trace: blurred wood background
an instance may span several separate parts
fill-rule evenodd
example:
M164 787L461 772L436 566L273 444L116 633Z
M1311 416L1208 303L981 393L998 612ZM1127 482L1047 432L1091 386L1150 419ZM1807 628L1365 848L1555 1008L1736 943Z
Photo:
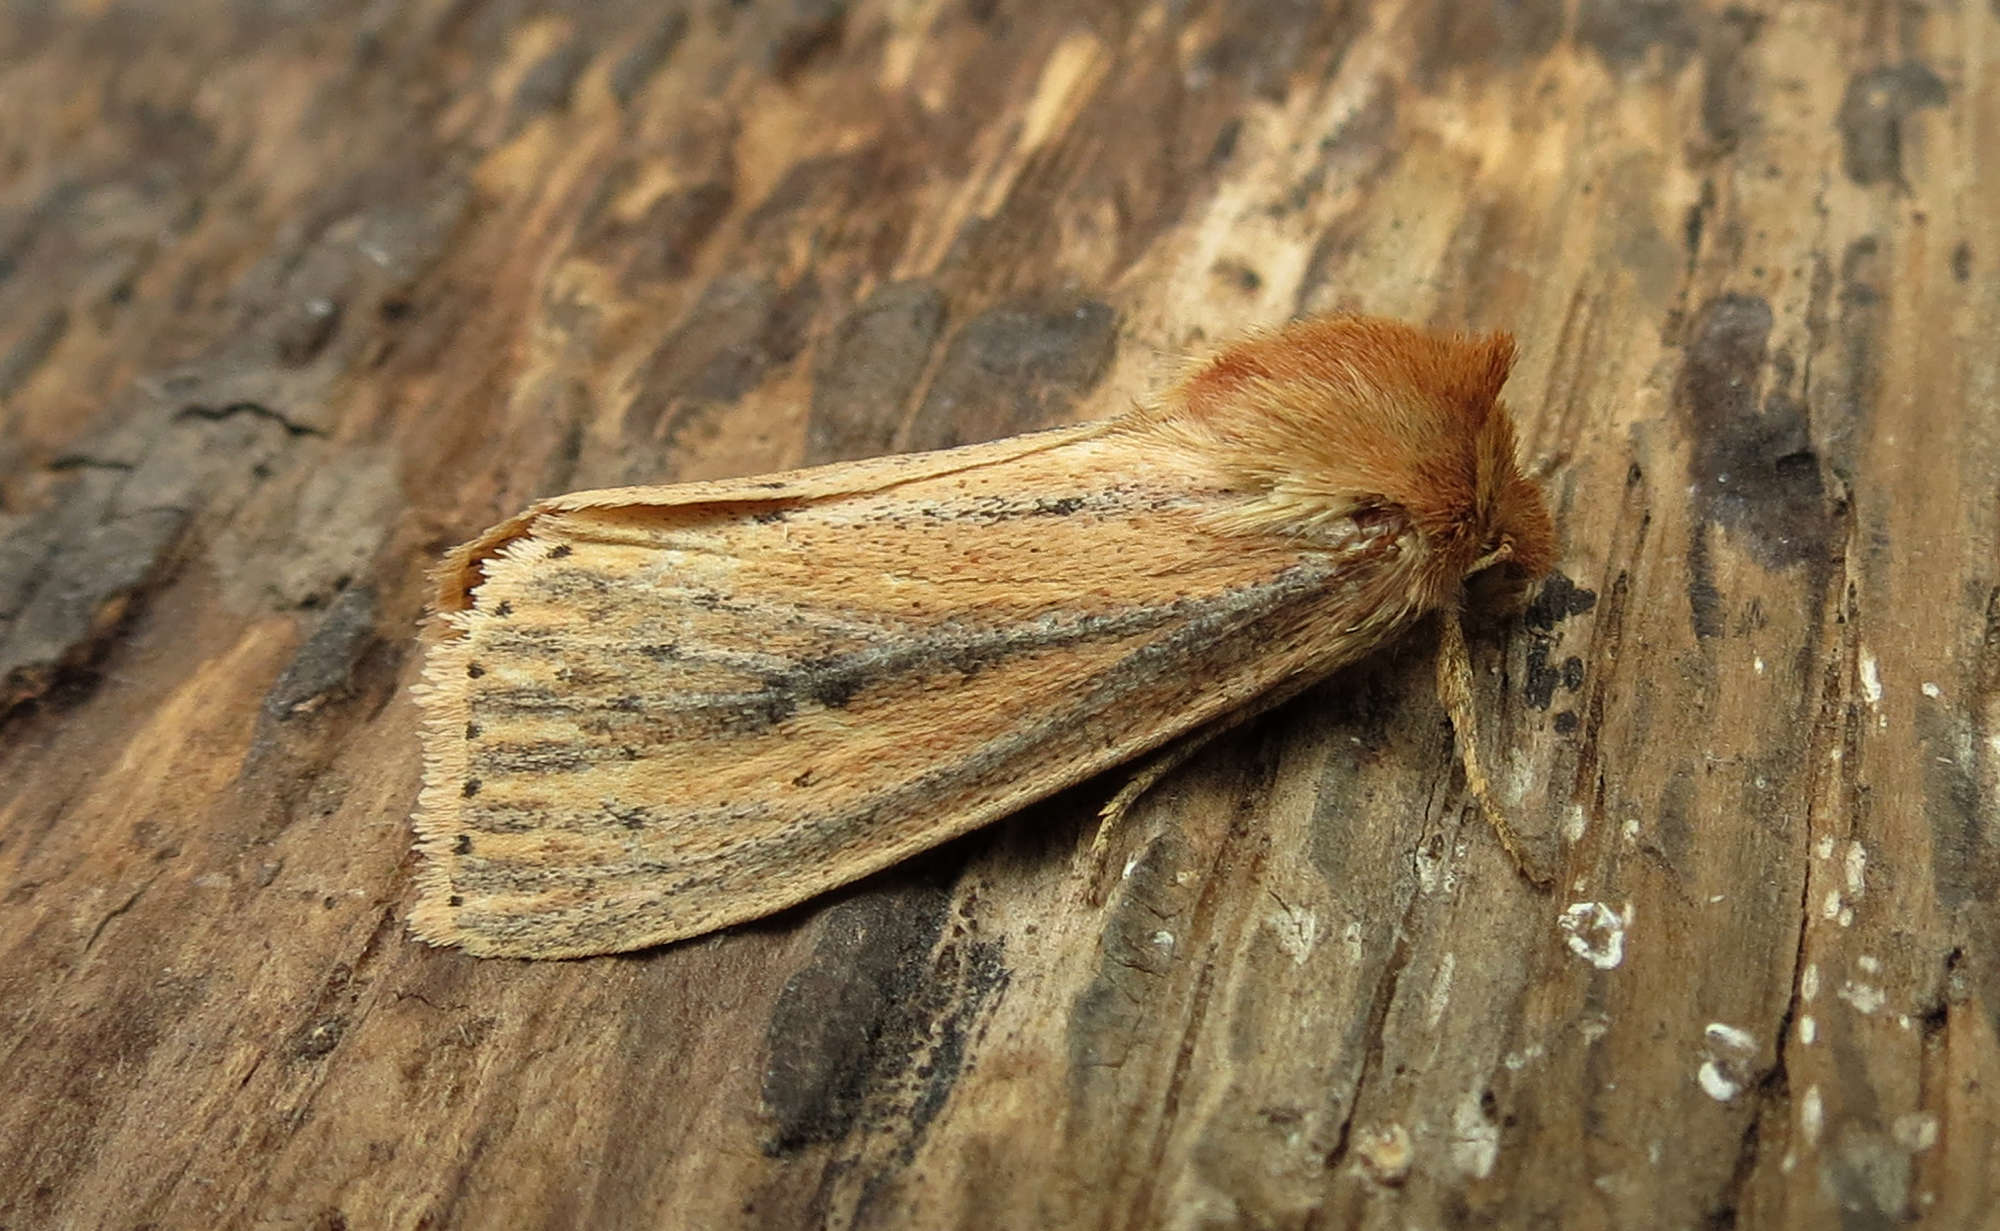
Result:
M495 0L12 0L0 12L0 1227L918 1227L1991 1226L2000 1189L2000 12L1993 0L1683 4L1657 0L1143 0L1105 5L994 0L559 5ZM1467 802L1421 636L1214 745L1150 796L1121 840L1133 870L1100 909L1078 880L1104 781L778 919L632 957L549 964L473 960L407 939L416 749L413 632L436 554L542 493L716 476L972 440L1114 411L1158 384L1181 353L1245 326L1335 307L1517 332L1525 354L1509 389L1564 530L1562 568L1524 619L1486 631L1479 698L1504 795L1563 878L1551 897L1517 880Z

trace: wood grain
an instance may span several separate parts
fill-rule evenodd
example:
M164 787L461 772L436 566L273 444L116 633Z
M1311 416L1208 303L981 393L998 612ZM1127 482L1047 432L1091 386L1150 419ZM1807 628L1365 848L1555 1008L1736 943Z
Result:
M53 3L0 13L0 966L0 1226L1338 1227L1503 1225L1978 1226L2000 1199L2000 501L2000 211L2000 10L1978 0L1914 4L1218 0L1187 5L474 3ZM1130 872L1101 909L1067 875L1111 783L1091 783L840 895L728 933L627 958L544 965L475 960L410 942L409 814L419 781L413 630L436 553L541 495L570 488L719 477L977 439L1114 412L1159 383L1177 355L1246 326L1335 307L1518 334L1523 352L1508 393L1564 528L1560 575L1524 619L1475 645L1496 787L1571 878L1546 898L1514 878L1467 803L1417 642L1224 738L1162 785L1131 818Z

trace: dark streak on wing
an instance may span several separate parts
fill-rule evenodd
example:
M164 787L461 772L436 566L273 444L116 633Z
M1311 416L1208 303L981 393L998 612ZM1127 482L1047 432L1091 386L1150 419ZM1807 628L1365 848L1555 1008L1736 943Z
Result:
M588 768L593 761L585 755L587 745L565 740L537 740L498 746L505 749L505 756L482 756L473 767L474 774L482 778L508 774L543 774L577 772ZM596 760L617 759L610 757L597 757Z
M542 570L538 577L538 587L545 593L573 600L592 594L609 594L613 584L597 570L580 567L550 567Z
M942 623L918 638L795 662L789 671L768 675L762 688L735 692L679 692L655 696L575 697L544 687L499 687L476 690L469 697L474 714L484 723L522 714L630 713L687 730L686 718L704 719L704 726L745 734L765 730L809 708L844 708L859 692L915 674L971 676L1009 657L1122 638L1190 617L1215 599L1185 599L1106 614L1074 615L1055 611L1024 623L988 628ZM472 758L472 769L481 774L579 772L600 761L626 759L619 749L596 739L578 740L561 759L550 754L550 741L481 743ZM1263 586L1244 591L1244 595L1262 594Z
M543 684L487 688L473 698L473 707L481 718L502 717L524 713L547 714L579 714L600 711L635 713L642 709L642 699L634 694L596 698L580 697L571 692Z
M1063 517L1086 511L1107 515L1153 515L1169 509L1195 507L1202 502L1189 493L1114 487L1085 490L1054 498L1040 496L1026 500L992 495L968 500L935 500L916 507L914 515L929 523L980 526L998 525L1010 521L1042 517Z
M466 806L461 815L468 832L491 834L525 833L546 827L549 815L567 806L554 801L533 799L488 802L483 799L478 803Z
M462 854L454 884L461 890L480 894L545 892L577 887L580 882L622 879L630 873L622 872L619 877L560 866L528 864L502 858L488 858L472 853L470 848ZM600 800L592 819L635 832L688 821L687 814L671 808ZM548 812L535 813L528 808L497 809L488 824L471 827L471 833L533 833ZM737 804L710 809L701 814L702 824L726 829L764 820L769 810L762 804ZM661 859L630 865L645 875L654 875L681 866Z
M781 655L740 650L693 646L680 638L664 637L652 642L632 642L622 635L615 638L591 638L566 624L541 628L509 628L505 630L482 631L479 642L482 653L491 656L506 655L528 660L560 661L574 657L579 649L600 654L636 654L657 662L685 662L758 676L783 669L792 661Z

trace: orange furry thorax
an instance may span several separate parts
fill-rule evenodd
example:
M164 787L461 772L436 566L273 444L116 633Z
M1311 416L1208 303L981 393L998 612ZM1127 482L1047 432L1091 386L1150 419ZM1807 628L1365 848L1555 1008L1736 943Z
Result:
M1431 332L1379 317L1331 316L1303 320L1241 340L1200 366L1143 417L1150 426L1171 432L1211 456L1232 480L1263 495L1255 521L1260 529L1307 528L1373 508L1401 508L1427 548L1426 605L1446 599L1466 574L1485 563L1503 563L1532 578L1552 568L1556 546L1553 524L1542 494L1519 468L1511 419L1499 393L1515 357L1514 341L1506 332L1476 335Z

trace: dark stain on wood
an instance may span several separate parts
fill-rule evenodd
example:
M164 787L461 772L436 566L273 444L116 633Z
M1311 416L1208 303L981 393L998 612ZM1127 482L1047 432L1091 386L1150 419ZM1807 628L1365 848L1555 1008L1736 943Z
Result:
M629 104L640 91L667 63L686 35L689 23L685 12L677 7L668 10L648 29L644 31L630 49L617 62L610 74L608 84L613 97L622 105Z
M912 395L924 373L947 317L944 294L925 282L899 282L880 288L839 322L820 351L815 364L805 460L815 463L873 456L892 452Z
M1837 120L1843 147L1843 165L1848 178L1864 187L1881 183L1903 185L1903 135L1905 122L1921 109L1945 107L1950 100L1943 81L1922 62L1913 61L1858 73L1849 80Z
M818 60L831 55L838 48L847 23L849 6L845 0L788 0L776 31L769 44L767 58L772 75L780 81L791 82Z
M1771 307L1760 298L1740 294L1720 297L1705 304L1695 317L1675 400L1692 433L1689 476L1701 521L1721 526L1746 545L1768 569L1824 558L1829 530L1824 486L1804 410L1785 397L1773 396L1758 406L1772 320Z
M612 261L621 271L621 282L628 290L639 291L651 284L684 278L693 270L696 258L728 216L736 201L731 184L717 178L662 192L634 220L622 218L615 212L623 197L635 189L638 166L628 162L606 176L581 216L577 244L583 251Z
M1760 84L1755 78L1757 67L1749 53L1766 20L1763 14L1732 6L1707 26L1702 53L1701 121L1707 156L1723 156L1733 152L1747 133L1761 121L1757 106Z
M1656 56L1665 75L1672 76L1680 70L1699 45L1699 11L1671 0L1580 0L1576 18L1575 39L1614 68L1628 70Z
M805 347L805 330L820 297L817 283L808 277L784 286L766 277L732 273L712 281L679 327L660 344L640 374L640 393L624 411L624 432L629 440L651 439L671 448L689 429L712 422L713 413L751 392L775 369L791 363Z
M336 597L305 642L265 696L264 711L282 722L313 710L349 689L359 662L377 638L374 589L366 584L349 588Z
M1546 577L1521 614L1521 622L1530 629L1545 632L1551 631L1570 617L1587 613L1596 608L1598 596L1596 592L1579 586L1565 573L1559 570Z
M1539 60L1556 47L1564 32L1565 17L1563 0L1433 0L1414 11L1410 23L1419 40L1416 52L1416 67L1420 78L1433 87L1452 71L1491 71Z
M903 445L912 450L943 448L1000 437L1060 422L1070 407L1102 378L1116 350L1116 312L1106 303L1084 300L1052 303L1015 303L992 308L971 319L953 335Z
M787 983L772 1010L764 1041L767 1057L760 1097L774 1127L767 1148L779 1154L837 1140L852 1130L871 1080L886 1080L919 1046L908 1007L922 994L932 948L944 925L950 898L937 885L875 885L825 909L812 957Z
M542 57L524 75L516 89L512 100L513 120L518 126L544 113L561 110L569 106L576 84L591 60L591 48L573 39L564 43Z
M102 507L79 491L82 507L62 504L39 537L31 533L23 547L41 546L41 552L24 551L14 557L20 567L8 570L11 594L0 593L0 609L12 608L0 632L0 707L11 706L45 693L63 672L88 669L104 652L144 590L161 581L188 517L181 509L165 508L115 515L100 523L75 526L63 513L88 515Z
M1198 84L1207 89L1215 81L1228 82L1247 96L1275 103L1283 101L1299 68L1329 54L1334 58L1325 71L1330 73L1366 18L1365 5L1353 3L1322 4L1311 0L1233 0L1224 7L1217 24L1219 31L1194 55L1192 67Z
M70 320L67 308L56 306L46 311L0 355L0 400L9 397L40 367L68 331Z

